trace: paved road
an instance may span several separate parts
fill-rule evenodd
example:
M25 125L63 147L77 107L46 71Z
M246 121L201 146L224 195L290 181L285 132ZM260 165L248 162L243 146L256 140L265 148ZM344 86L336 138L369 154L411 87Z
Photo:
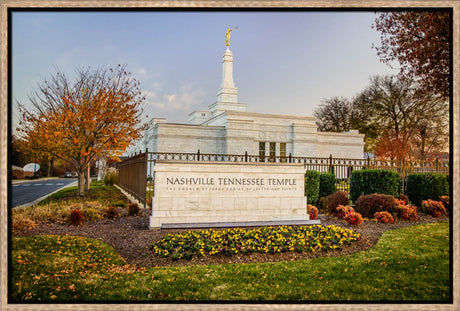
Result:
M73 178L71 179L58 179L42 180L38 180L22 183L14 183L12 186L12 207L20 206L34 201L55 191L64 187L72 183L76 183L77 179Z

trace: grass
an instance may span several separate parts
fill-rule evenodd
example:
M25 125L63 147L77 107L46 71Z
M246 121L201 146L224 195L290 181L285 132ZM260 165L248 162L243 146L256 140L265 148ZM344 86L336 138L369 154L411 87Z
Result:
M110 186L106 185L102 182L93 181L90 186L90 191L85 193L84 197L79 197L77 194L77 187L71 187L67 188L55 193L44 200L38 204L40 206L52 203L72 202L76 202L97 201L101 204L105 206L115 206L122 207L126 206L129 202L123 194L114 186Z
M84 221L88 221L100 219L105 217L107 208L111 206L119 207L123 207L129 203L125 196L114 186L107 186L100 182L92 182L90 189L82 198L77 195L77 187L72 187L64 189L52 195L43 201L36 205L18 209L13 209L12 218L12 226L13 230L36 227L40 223L57 222L64 223L69 222L69 217L72 210L79 209L83 212Z
M12 302L36 301L61 302L152 300L197 301L215 300L314 301L322 300L331 301L363 300L376 301L424 301L441 302L450 300L449 257L449 226L447 222L419 225L385 232L379 242L369 250L345 256L314 258L316 259L252 264L230 264L174 267L157 267L142 269L126 264L106 243L86 238L63 236L43 236L12 238Z

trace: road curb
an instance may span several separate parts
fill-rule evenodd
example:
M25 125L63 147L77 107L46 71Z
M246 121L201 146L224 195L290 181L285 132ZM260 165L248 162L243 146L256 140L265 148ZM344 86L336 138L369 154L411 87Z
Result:
M19 206L13 207L11 208L15 209L20 208L24 208L38 204L38 203L55 193L63 189L75 186L79 185L78 184L78 180L77 180L54 191L33 201Z

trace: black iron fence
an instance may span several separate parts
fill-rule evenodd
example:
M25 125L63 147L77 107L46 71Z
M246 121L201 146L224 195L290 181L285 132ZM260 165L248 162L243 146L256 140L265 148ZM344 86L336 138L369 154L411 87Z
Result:
M135 155L122 161L123 162L118 163L118 185L134 197L141 203L145 205L147 197L147 174L148 152L136 155Z
M154 173L154 165L156 161L179 161L226 162L269 163L298 163L303 164L306 170L313 170L324 173L328 172L336 175L336 185L338 190L349 191L349 182L352 172L356 170L367 169L381 169L392 170L399 173L401 178L402 192L405 193L405 182L408 175L412 173L435 172L449 174L449 163L437 160L435 161L397 161L370 159L355 159L335 158L331 156L326 158L308 157L295 157L291 155L285 156L269 156L249 155L247 152L241 155L223 154L209 154L201 153L198 149L198 153L158 153L148 152L137 154L124 160L118 164L119 174L119 186L138 199L141 203L145 204L153 195Z

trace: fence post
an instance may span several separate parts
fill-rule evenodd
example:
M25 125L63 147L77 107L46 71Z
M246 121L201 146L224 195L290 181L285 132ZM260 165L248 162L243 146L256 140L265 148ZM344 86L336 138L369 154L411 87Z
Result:
M401 170L402 180L402 194L405 195L405 181L406 177L405 166L405 159L403 156L402 161L402 166Z
M146 148L143 164L143 178L142 176L143 184L142 193L141 193L143 201L142 203L143 203L144 208L147 208L146 204L147 200L147 184L148 182L147 177L148 159L148 148Z
M333 157L332 159L332 154L330 154L329 161L329 173L333 173L333 168L332 161Z
M200 149L198 149L197 156L197 161L200 161Z
M292 163L292 153L290 153L289 156L289 163Z
M245 162L248 162L248 154L246 150L245 153Z

